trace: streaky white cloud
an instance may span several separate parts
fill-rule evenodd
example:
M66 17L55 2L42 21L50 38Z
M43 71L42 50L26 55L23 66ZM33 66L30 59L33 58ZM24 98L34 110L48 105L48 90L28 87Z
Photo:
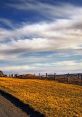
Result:
M10 71L12 74L12 72L15 73L13 72L17 73L21 73L19 72L23 73L27 72L34 73L40 73L38 72L47 73L45 72L52 73L56 73L54 72L59 73L73 73L78 72L76 73L81 72L82 64L82 60L81 62L69 61L61 61L63 62L51 63L43 63L45 64L41 63L43 64L38 63L30 65L20 65L14 66L16 65L10 66L8 66L0 67L0 69L6 71Z
M17 10L22 10L26 11L27 10L28 11L29 10L33 11L38 12L43 15L45 16L46 13L46 16L50 18L51 19L50 17L53 16L51 17L55 16L64 17L62 16L69 17L69 15L72 15L76 13L77 15L78 13L79 12L81 7L79 6L72 5L69 3L70 4L62 3L64 4L60 3L55 5L56 4L41 3L43 2L37 1L20 1L22 2L15 3L11 4L13 3L9 3L6 5L12 8L19 9Z
M1 67L1 69L8 70L17 71L15 70L21 71L23 68L23 70L27 70L40 71L38 70L45 71L57 71L58 73L58 70L63 72L64 70L67 71L72 71L81 70L82 65L81 62L70 61L68 56L68 61L62 60L64 61L58 60L56 60L54 64L54 62L50 63L52 61L54 61L55 56L47 57L46 56L47 61L43 60L46 58L42 57L38 57L36 58L35 56L29 57L28 53L31 52L35 53L36 52L45 52L52 51L56 52L55 55L59 54L58 53L62 54L63 52L63 56L65 56L69 54L76 55L82 55L82 7L72 5L68 4L69 5L63 4L56 6L47 4L45 5L42 3L37 2L37 8L36 6L35 8L36 4L28 3L26 3L26 6L29 6L24 9L25 10L36 10L41 8L43 10L39 10L38 12L43 13L47 15L51 18L51 21L49 22L46 21L42 22L35 23L29 24L25 22L25 24L20 24L20 26L19 27L15 27L11 30L0 28L0 60L6 60L12 59L9 61L16 61L15 65L19 61L21 62L25 60L26 63L27 59L31 63L32 63L30 67L29 66L27 67L24 65L17 66ZM25 53L27 53L27 54L26 58L25 56L19 56ZM22 10L21 6L19 5L18 9L20 9ZM46 62L45 63L43 66L42 62ZM15 6L11 6L16 8L16 4ZM3 21L6 23L7 23L5 20ZM58 18L56 17L54 16L58 16ZM34 66L34 62L35 60L35 64ZM66 67L66 68L64 67L65 65ZM44 11L45 9L45 13ZM79 11L79 15L78 13ZM6 40L6 44L5 42Z
M1 23L11 28L14 28L13 23L15 22L8 19L2 18L0 18L0 23Z
M35 68L31 66L31 67L27 65L21 65L23 66L19 65L21 66L10 66L0 67L0 69L4 70L5 71L17 71L24 70L22 71L26 70L30 69L30 70Z

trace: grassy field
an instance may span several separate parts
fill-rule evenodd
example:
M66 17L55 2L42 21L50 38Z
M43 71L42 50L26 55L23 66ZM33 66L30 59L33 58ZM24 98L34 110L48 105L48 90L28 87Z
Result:
M58 83L54 81L41 80L31 79L23 79L5 78L0 78L0 88L3 89L4 89L12 94L21 100L25 103L27 103L37 110L45 114L46 116L47 117L82 117L82 87L80 86L68 84Z

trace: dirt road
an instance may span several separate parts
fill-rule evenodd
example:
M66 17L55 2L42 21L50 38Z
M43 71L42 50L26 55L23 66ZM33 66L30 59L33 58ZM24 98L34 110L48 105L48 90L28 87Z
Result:
M0 93L0 117L28 117L27 114L20 109L16 107L14 106L16 105L14 105L8 100L2 96L1 95Z

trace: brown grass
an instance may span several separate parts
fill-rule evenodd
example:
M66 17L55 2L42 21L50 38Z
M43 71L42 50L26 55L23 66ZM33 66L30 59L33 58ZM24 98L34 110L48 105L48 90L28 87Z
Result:
M68 84L58 83L54 81L41 80L35 79L23 79L5 78L0 78L0 88L3 89L4 89L18 98L24 102L29 104L34 108L39 111L45 114L46 116L47 117L82 117L82 87L80 86Z

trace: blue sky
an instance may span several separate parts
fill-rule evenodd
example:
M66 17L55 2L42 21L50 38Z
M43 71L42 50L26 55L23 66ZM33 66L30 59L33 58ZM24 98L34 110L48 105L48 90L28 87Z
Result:
M1 0L0 3L0 69L7 73L47 73L45 72L51 73L55 73L53 72L60 73L69 73L82 72L82 0L30 0Z

